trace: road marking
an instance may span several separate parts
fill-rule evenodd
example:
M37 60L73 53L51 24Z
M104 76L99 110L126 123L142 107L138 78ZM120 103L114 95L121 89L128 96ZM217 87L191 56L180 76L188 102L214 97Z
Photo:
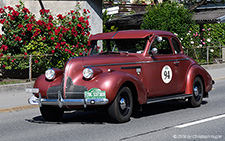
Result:
M39 106L37 105L28 105L24 106L14 107L12 108L0 109L0 113L4 113L18 111L22 110L29 109L37 108Z
M194 125L206 122L218 119L223 118L225 118L225 114L221 115L220 115L208 118L197 121L192 122L183 124L176 126L174 127L177 128L183 128Z

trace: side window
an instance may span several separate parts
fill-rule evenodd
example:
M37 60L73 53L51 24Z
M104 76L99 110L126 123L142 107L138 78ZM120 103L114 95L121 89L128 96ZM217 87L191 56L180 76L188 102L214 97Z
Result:
M153 44L152 45L151 50L153 50L157 49L157 53L155 53L160 55L167 54L173 54L173 52L168 38L164 37L156 37L156 39L155 39Z
M179 54L181 51L180 46L177 40L173 38L172 39L172 43L176 54Z

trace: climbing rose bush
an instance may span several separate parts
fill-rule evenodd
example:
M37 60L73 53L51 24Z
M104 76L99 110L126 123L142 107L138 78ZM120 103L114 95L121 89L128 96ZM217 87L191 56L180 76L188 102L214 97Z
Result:
M51 67L55 67L62 68L67 60L71 57L82 56L86 55L90 47L89 37L91 28L89 24L90 12L88 9L81 9L79 3L75 6L75 10L70 10L66 15L59 14L55 17L52 16L50 10L44 9L40 10L41 17L40 19L36 19L35 15L31 13L29 9L20 1L20 5L16 5L15 8L8 6L0 9L0 24L2 25L2 29L3 33L0 36L0 55L2 63L2 67L6 69L24 69L29 67L29 54L34 56L32 60L33 68L37 71L42 71L46 69ZM40 57L40 55L44 55L49 54L52 56L45 56Z

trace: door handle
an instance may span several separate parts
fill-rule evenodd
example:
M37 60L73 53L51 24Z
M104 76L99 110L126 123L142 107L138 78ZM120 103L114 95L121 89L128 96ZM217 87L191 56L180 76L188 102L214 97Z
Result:
M178 66L177 65L181 62L179 61L177 61L173 63L175 64L174 65Z

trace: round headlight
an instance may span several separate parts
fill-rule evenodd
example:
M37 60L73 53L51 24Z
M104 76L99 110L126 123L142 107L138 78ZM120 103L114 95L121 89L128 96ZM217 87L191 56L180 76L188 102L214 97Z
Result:
M84 78L89 79L93 77L93 70L90 68L86 68L83 70L83 74Z
M45 77L49 80L53 80L55 77L55 71L53 69L49 69L45 71Z

